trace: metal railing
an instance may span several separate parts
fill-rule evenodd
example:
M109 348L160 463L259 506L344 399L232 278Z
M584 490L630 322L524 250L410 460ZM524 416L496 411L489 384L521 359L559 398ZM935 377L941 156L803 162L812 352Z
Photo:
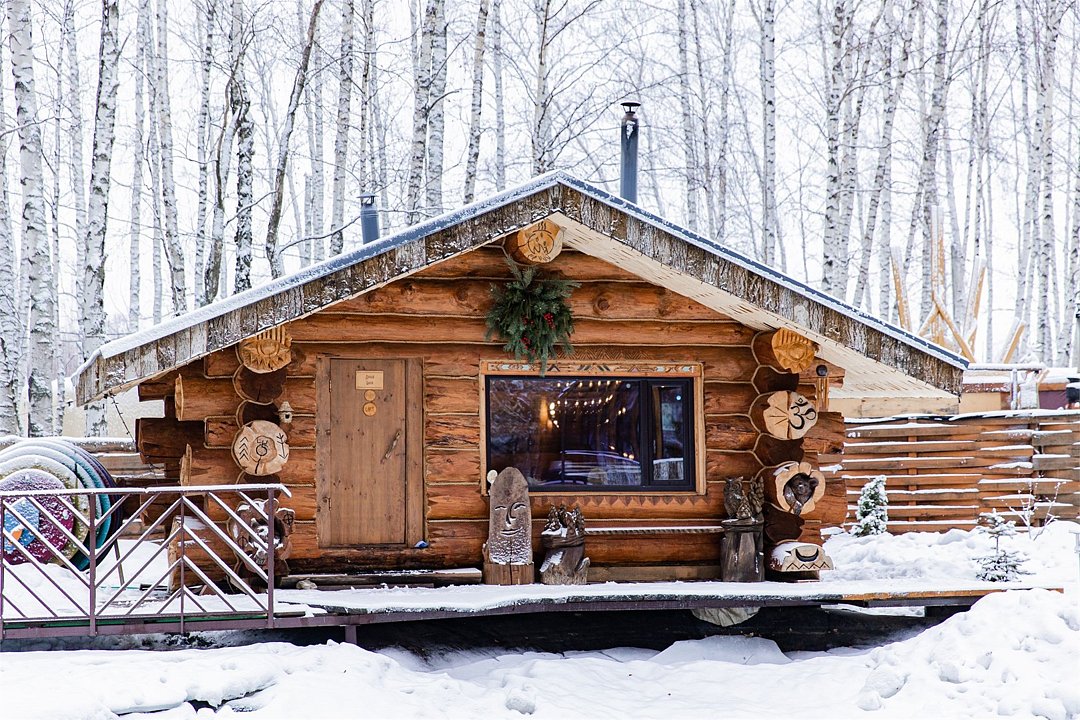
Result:
M15 490L0 491L0 639L9 627L29 628L60 624L85 624L87 634L97 634L99 624L128 624L152 621L172 621L183 633L185 622L197 618L231 617L265 618L265 627L274 627L275 545L275 499L290 492L281 484L245 484L241 485L132 488ZM144 526L140 518L152 505L154 519ZM101 540L98 536L107 523L113 525ZM243 518L236 509L247 504Z

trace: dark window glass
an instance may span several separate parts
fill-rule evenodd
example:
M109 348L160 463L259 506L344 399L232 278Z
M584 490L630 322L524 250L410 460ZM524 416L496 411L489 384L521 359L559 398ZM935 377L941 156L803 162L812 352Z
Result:
M487 384L487 434L488 468L499 470L513 465L526 476L533 490L616 490L652 487L687 489L693 487L692 380L686 379L535 377L488 376Z

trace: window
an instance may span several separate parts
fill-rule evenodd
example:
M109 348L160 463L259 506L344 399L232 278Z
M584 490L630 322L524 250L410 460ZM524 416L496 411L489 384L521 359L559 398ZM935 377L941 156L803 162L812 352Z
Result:
M487 381L487 468L499 470L513 465L525 475L532 490L568 491L658 489L687 490L694 489L694 437L693 378L595 377L487 376Z

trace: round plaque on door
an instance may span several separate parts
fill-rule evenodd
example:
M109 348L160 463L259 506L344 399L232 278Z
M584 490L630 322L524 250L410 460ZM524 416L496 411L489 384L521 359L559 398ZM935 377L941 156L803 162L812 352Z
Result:
M373 402L368 402L363 405L362 411L365 415L369 417L374 416L377 412L377 405Z

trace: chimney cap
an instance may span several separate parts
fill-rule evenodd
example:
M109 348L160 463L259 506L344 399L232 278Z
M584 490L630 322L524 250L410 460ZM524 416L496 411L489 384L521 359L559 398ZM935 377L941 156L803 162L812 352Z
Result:
M640 102L633 100L625 100L620 103L624 109L627 114L633 114L637 108L641 106Z

